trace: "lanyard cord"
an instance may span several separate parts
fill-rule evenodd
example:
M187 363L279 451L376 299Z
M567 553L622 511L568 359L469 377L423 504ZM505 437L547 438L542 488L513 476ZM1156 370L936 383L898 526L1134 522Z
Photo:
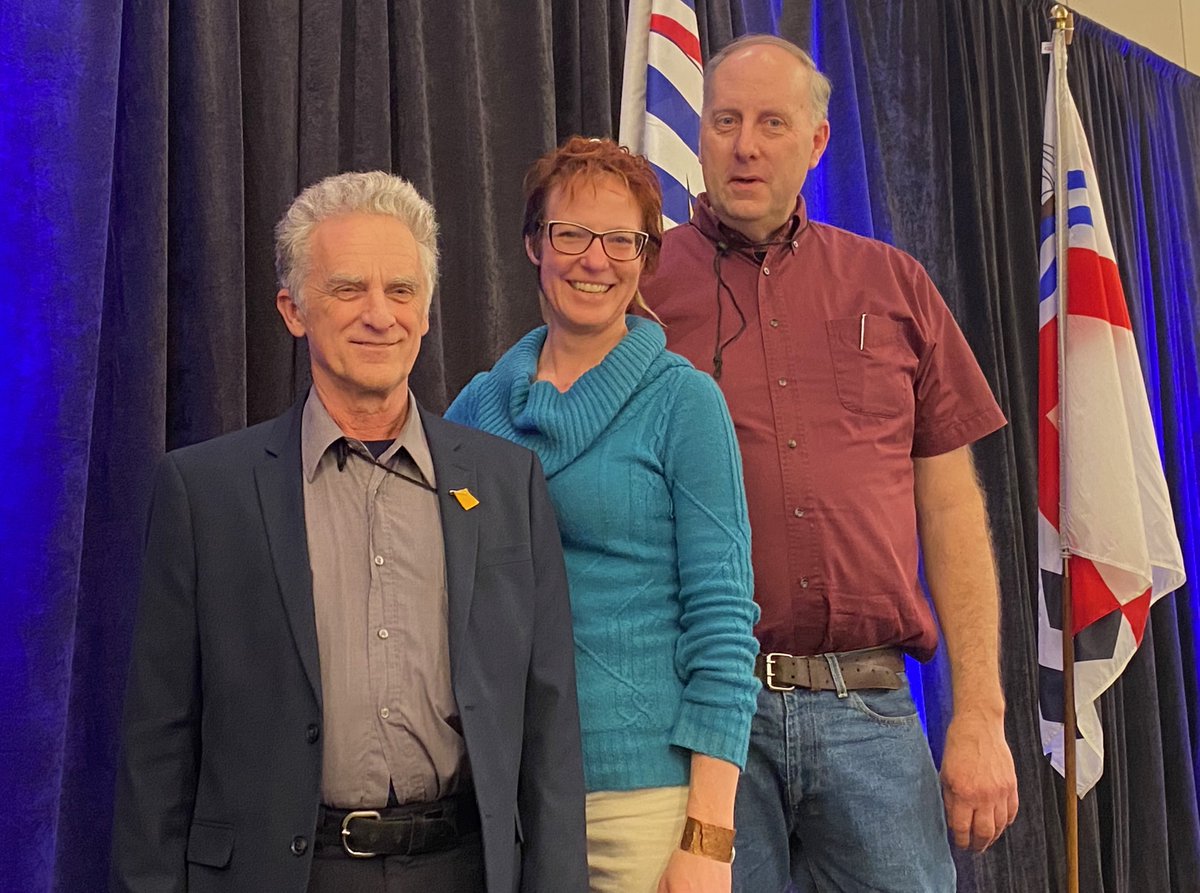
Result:
M701 233L715 244L716 252L713 261L713 270L716 280L716 329L713 362L713 379L720 381L723 369L723 352L743 335L747 327L747 321L733 291L723 278L721 271L721 262L726 255L734 251L766 252L769 248L794 241L807 228L809 221L805 220L803 225L795 234L779 239L753 243L734 233L732 238L739 244L732 244L722 239L712 239L701 229ZM739 327L728 339L722 341L721 336L723 317L723 303L721 299L722 287L729 294L729 298L739 318Z

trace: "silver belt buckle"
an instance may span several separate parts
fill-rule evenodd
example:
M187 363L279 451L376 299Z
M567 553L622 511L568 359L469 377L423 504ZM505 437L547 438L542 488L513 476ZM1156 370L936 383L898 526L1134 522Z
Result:
M774 663L777 658L792 657L786 653L774 652L765 655L765 672L767 688L772 691L781 692L792 691L796 689L796 685L777 685L774 681Z
M341 824L341 840L343 847L349 856L357 858L370 858L379 854L371 852L354 850L349 843L350 830L348 826L353 819L367 819L380 820L381 816L379 812L374 810L356 810L348 813L344 818Z

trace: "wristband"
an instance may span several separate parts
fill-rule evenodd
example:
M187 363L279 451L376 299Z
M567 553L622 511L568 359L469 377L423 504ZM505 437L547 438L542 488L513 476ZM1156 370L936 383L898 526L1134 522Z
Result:
M732 863L734 854L733 844L736 830L702 822L688 815L686 819L680 845L681 850L726 863Z

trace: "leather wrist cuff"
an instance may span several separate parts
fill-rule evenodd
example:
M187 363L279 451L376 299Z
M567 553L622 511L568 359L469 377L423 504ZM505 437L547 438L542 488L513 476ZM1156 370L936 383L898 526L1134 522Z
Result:
M682 850L726 863L733 862L735 830L705 823L690 816L686 820L680 846Z

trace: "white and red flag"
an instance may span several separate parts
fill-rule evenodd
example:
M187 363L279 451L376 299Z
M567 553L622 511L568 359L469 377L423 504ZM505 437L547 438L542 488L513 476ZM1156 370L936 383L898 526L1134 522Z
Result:
M694 0L629 0L619 141L633 152L645 155L655 170L663 191L663 229L689 221L693 201L703 190L703 176L698 159L700 114L702 102L702 59Z
M1058 135L1054 76L1048 89L1041 199L1039 379L1039 648L1042 745L1058 772L1063 773L1063 711L1061 605L1062 545L1069 551L1075 659L1075 699L1077 718L1077 794L1081 797L1095 785L1103 770L1103 734L1095 700L1116 680L1140 645L1152 603L1185 582L1182 556L1135 341L1086 137L1073 99L1065 94L1064 132ZM1054 176L1059 164L1065 168L1068 200L1067 308L1064 391L1060 406L1058 308L1061 293L1055 251ZM1060 490L1060 449L1066 474Z

